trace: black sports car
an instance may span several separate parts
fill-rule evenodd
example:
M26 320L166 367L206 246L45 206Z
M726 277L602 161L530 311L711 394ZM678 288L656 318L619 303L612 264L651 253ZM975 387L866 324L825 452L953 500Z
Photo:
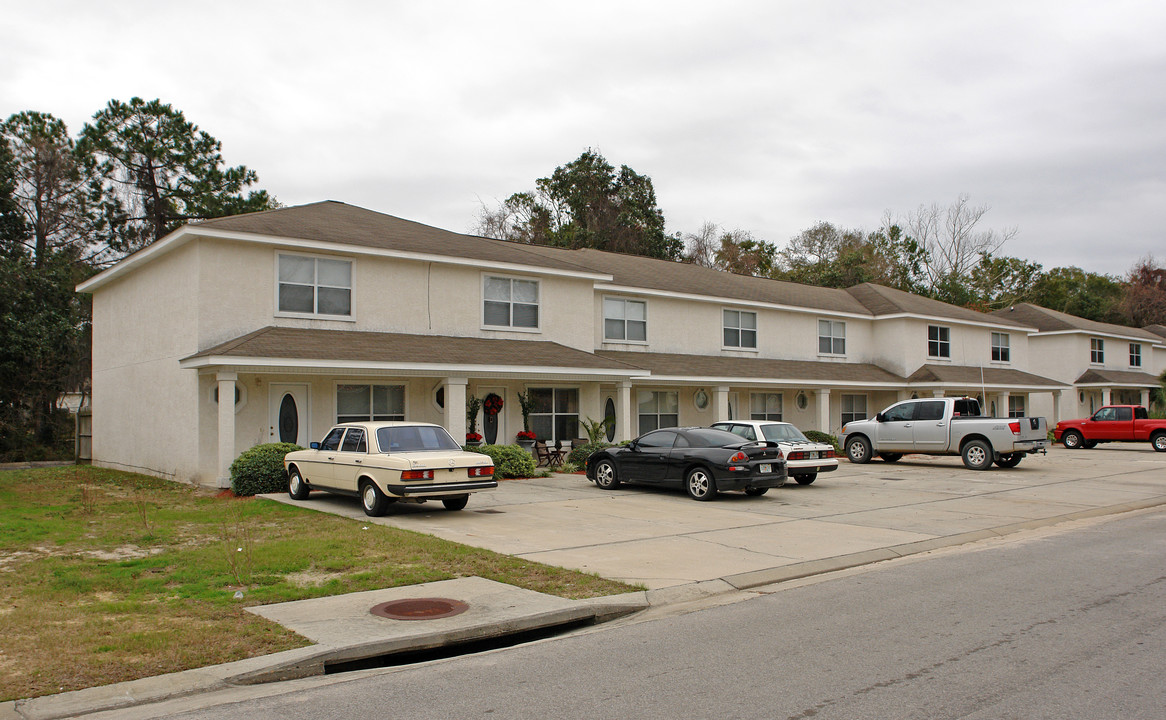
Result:
M586 476L602 489L616 488L621 482L683 486L694 500L711 500L720 491L743 490L747 495L760 496L770 488L783 486L787 476L785 459L776 442L744 440L741 436L718 429L697 427L693 428L669 428L652 431L640 436L627 445L598 450L589 456L586 463Z

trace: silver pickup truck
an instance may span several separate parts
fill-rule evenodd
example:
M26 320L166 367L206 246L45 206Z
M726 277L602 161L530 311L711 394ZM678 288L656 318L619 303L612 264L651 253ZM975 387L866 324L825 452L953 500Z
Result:
M1041 417L999 418L982 417L979 403L975 398L932 398L903 401L886 408L873 419L849 422L842 429L841 443L849 460L855 463L868 463L876 454L886 462L895 462L905 454L960 455L966 467L973 470L987 470L993 464L1006 468L1017 466L1025 454L1046 452L1049 445L1046 419Z

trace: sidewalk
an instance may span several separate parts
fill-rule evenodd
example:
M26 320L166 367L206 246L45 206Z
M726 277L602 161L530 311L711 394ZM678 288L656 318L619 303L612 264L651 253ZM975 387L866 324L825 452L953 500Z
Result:
M198 694L284 679L317 677L354 660L607 620L644 609L767 585L1079 519L1166 505L1166 454L1132 444L1075 451L1054 448L1047 457L1028 457L1016 469L975 472L964 469L957 458L908 457L898 463L843 464L810 486L788 485L757 499L730 493L711 503L695 503L681 492L632 487L603 492L580 475L502 482L496 491L474 495L465 511L449 512L434 504L393 506L384 518L366 518L356 501L317 494L299 504L282 495L270 498L379 524L411 529L474 546L647 586L646 592L576 602L475 578L259 607L252 611L295 630L316 643L310 647L218 666L0 705L0 720L61 718L110 711L170 700L197 707ZM448 617L404 621L372 615L371 609L385 602L425 599L465 603L464 613ZM283 692L279 685L259 692Z

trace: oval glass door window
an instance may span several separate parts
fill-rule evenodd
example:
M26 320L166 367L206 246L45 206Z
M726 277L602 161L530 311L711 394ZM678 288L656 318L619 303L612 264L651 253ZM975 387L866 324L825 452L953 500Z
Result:
M298 442L298 409L292 393L286 393L282 399L279 411L278 425L280 442L293 443Z
M607 442L614 442L616 428L615 426L616 414L614 402L613 398L608 398L605 407L605 420L607 421L606 432Z

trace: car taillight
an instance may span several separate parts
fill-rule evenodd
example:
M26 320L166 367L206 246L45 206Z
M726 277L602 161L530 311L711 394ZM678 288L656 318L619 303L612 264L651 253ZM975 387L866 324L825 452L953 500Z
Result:
M822 452L820 457L829 458L835 458L835 449L831 449Z
M481 477L492 476L494 472L493 466L481 466L479 467L472 467L468 469L468 477Z
M401 472L401 480L415 480L434 479L434 470L406 470Z
M1017 420L1017 422L1013 422L1009 423L1009 428L1013 435L1020 435L1020 424Z
M805 451L791 451L788 456L788 460L800 460L805 459Z
M745 462L748 460L748 456L743 451L739 451L729 458L729 463L736 463Z

